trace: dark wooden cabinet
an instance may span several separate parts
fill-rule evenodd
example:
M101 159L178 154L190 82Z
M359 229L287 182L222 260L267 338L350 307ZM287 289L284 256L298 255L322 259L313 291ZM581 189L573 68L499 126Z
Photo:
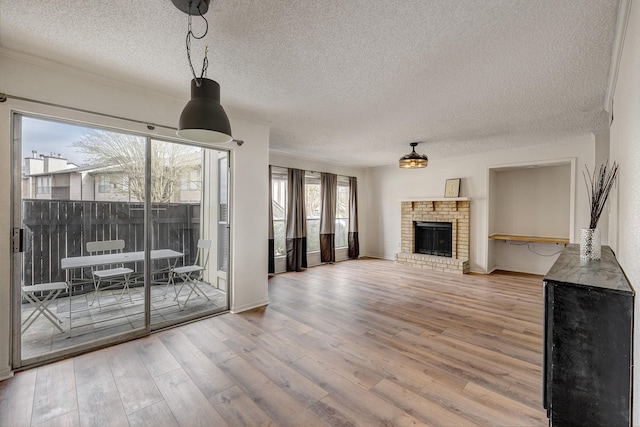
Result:
M579 259L579 245L568 245L544 278L545 311L543 401L552 426L631 426L631 410L634 292L609 246L602 246L602 260L585 262Z

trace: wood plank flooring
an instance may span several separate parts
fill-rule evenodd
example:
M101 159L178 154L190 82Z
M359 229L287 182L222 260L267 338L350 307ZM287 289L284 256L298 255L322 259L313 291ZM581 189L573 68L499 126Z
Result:
M148 337L16 374L13 378L0 383L0 426L78 425L85 426L317 426L398 425L469 426L473 425L536 426L548 425L541 401L542 297L542 276L500 272L489 275L456 275L430 272L379 260L363 259L312 268L300 273L284 273L269 279L270 306L235 315L225 314L155 334Z

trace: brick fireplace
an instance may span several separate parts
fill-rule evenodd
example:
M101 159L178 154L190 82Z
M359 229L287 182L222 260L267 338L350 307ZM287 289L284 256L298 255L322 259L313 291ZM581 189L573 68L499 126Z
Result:
M406 201L401 201L401 252L396 255L396 263L403 264L438 271L457 273L461 274L469 272L469 244L470 202L468 198L445 199L425 199ZM452 233L451 257L435 256L415 253L414 226L415 222L428 222L451 223L452 227Z

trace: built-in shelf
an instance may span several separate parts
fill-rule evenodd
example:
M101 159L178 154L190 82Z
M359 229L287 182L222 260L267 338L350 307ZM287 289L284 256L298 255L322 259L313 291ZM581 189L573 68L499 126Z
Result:
M499 234L495 233L488 236L490 239L510 241L521 241L528 242L547 243L568 244L570 243L569 238L550 237L532 236L521 235Z

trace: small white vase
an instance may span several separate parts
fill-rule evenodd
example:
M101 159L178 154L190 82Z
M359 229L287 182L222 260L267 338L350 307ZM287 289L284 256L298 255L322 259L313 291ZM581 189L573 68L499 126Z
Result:
M601 256L601 250L600 229L587 229L580 229L580 259L585 261L596 260L600 260Z

